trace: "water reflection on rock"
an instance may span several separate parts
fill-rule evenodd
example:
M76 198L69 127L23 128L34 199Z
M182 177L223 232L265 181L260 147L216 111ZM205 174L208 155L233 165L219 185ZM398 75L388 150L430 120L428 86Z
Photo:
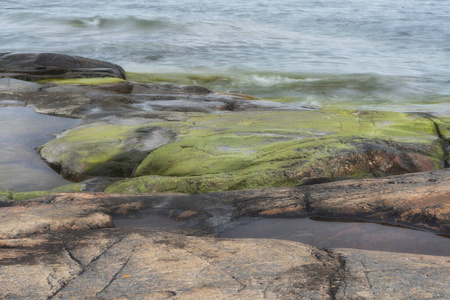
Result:
M273 219L244 218L240 225L222 233L219 237L230 238L272 238L296 241L319 247L328 248L351 248L382 251L436 255L450 256L450 239L427 232L392 226L386 226L374 223L314 221L309 219L283 219L279 218Z

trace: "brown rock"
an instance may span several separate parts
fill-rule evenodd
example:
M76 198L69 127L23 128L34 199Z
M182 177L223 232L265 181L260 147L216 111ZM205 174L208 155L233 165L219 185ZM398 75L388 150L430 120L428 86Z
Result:
M158 231L121 230L114 230L68 233L57 236L41 235L37 246L30 248L17 244L12 248L0 249L0 294L3 298L52 297L56 299L79 298L77 299L106 298L160 299L170 296L176 296L185 299L256 299L260 298L277 299L331 299L336 289L330 289L330 281L340 282L343 271L338 257L332 253L298 243L272 240L217 240L213 238L190 237Z
M25 201L9 203L13 206L0 209L0 238L12 238L29 236L35 233L58 231L68 231L89 228L105 228L112 227L110 215L121 214L130 214L151 209L156 213L166 216L172 215L175 220L180 214L198 220L192 230L199 233L216 231L239 217L255 216L284 217L319 217L324 218L364 220L403 225L418 228L424 228L439 233L450 234L450 169L445 169L437 171L395 176L379 179L349 180L300 187L237 191L197 195L163 194L142 194L134 195L98 193L58 194Z
M122 229L105 229L62 233L54 235L44 234L20 240L3 240L0 249L0 298L5 299L113 299L164 299L172 297L180 299L432 299L446 299L450 297L448 285L450 266L447 258L443 257L346 249L325 250L295 242L264 239L234 239L226 240L207 237L196 237L156 230Z

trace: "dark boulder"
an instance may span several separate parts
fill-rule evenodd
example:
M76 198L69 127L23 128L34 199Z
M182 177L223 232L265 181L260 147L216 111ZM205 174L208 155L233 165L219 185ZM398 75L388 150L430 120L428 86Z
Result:
M125 72L122 67L108 62L71 55L51 53L0 53L0 72L2 77L10 77L25 80L37 80L49 78L81 78L104 77L115 77L125 79L126 77Z

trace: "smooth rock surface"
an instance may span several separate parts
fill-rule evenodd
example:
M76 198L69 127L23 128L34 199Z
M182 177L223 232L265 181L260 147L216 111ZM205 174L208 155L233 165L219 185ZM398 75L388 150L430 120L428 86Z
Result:
M163 146L151 152L136 169L135 178L124 180L109 187L106 191L115 193L178 192L193 194L229 190L298 185L313 180L331 180L353 177L376 177L434 170L445 166L446 153L443 149L446 142L437 133L435 124L431 120L413 115L387 112L359 112L339 111L287 111L254 112L250 115L244 112L235 112L231 114L187 116L176 141ZM168 121L165 126L176 127Z
M24 93L39 92L42 87L40 84L11 78L0 78L0 93Z
M91 77L109 77L126 78L124 70L119 66L108 62L81 57L63 54L49 53L0 53L0 72L8 74L7 77L15 77L24 78L27 80L36 80L48 78L68 78Z
M38 150L40 154L48 164L61 171L64 177L74 179L82 179L88 175L99 176L109 176L122 177L131 176L135 167L143 160L150 151L170 142L174 139L174 134L169 131L159 126L154 122L150 122L140 125L120 125L118 124L108 125L102 122L98 122L82 126L66 131L56 139L48 143L43 147Z
M84 109L82 114L89 114L89 123L74 129L41 147L40 154L44 160L62 170L67 178L84 178L88 175L95 176L135 177L112 185L105 191L117 193L179 192L192 194L239 189L261 188L276 186L290 186L318 179L325 180L354 177L376 177L434 170L445 166L447 158L445 147L447 141L439 135L433 120L408 114L384 112L322 111L275 111L253 112L250 118L246 112L235 112L227 114L194 113L184 114L156 114L138 126L123 125L141 115L126 119L121 117L118 106L104 105ZM116 109L115 114L121 120L118 125L111 116L111 109ZM143 143L154 145L145 151L139 150ZM104 122L100 123L93 121L103 115ZM173 109L169 102L177 102L178 100L165 101ZM202 109L209 107L201 104Z

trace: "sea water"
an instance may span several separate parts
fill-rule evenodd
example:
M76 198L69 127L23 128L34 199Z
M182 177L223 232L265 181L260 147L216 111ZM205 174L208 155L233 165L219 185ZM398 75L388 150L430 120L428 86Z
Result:
M450 2L435 0L401 0L397 1L379 0L285 0L281 1L265 0L230 1L207 0L107 0L102 1L78 0L1 0L0 5L0 52L53 52L77 55L115 62L130 72L150 73L153 81L168 81L184 84L201 84L216 90L251 94L262 98L296 102L323 107L334 107L404 111L429 111L450 115Z

